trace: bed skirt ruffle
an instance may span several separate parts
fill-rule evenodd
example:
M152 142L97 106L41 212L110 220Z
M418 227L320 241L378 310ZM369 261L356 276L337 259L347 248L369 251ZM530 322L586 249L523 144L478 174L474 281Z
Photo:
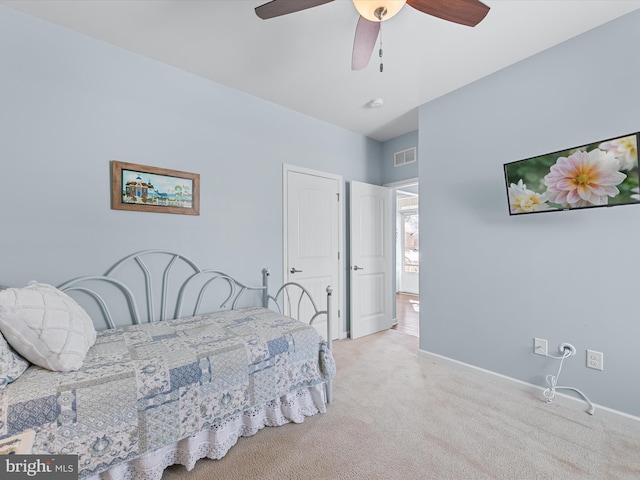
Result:
M188 471L193 469L197 460L205 457L219 460L235 445L240 437L252 436L266 426L275 427L290 423L302 423L306 417L326 412L326 403L325 384L307 387L261 405L246 410L192 436L113 467L108 470L87 478L87 480L160 480L166 467L176 464L184 465Z

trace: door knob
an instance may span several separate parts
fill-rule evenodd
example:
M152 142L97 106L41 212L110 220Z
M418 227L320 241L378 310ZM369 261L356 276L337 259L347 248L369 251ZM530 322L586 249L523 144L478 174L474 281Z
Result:
M356 264L354 267L353 265L353 270L357 271L358 270L364 270L364 267L358 267Z
M301 273L302 271L303 270L299 270L293 267L290 269L290 273L292 274L297 273Z

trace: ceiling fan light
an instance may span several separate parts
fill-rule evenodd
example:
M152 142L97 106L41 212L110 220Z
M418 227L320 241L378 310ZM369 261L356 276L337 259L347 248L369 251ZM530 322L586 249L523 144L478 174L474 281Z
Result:
M352 0L356 9L361 16L370 21L379 22L391 18L399 12L406 2L406 0ZM378 18L375 13L377 9L381 8L381 7L386 9L386 13L382 19Z

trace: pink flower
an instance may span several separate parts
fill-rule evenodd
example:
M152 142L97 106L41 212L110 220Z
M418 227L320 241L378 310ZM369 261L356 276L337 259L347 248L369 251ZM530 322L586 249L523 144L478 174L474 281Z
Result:
M613 153L620 163L620 170L630 170L637 166L638 162L637 144L635 135L625 137L616 139L599 144L599 148L607 151Z
M613 197L619 194L617 187L627 176L619 171L619 163L613 153L600 150L596 148L590 152L579 151L567 157L559 157L555 164L550 168L550 172L544 178L544 183L547 187L546 193L549 201L570 208L600 205L606 205L609 197Z

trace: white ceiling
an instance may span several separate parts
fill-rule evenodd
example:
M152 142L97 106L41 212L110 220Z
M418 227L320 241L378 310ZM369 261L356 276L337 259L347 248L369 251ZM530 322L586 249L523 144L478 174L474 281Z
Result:
M433 18L406 5L397 16L383 23L384 72L380 74L377 48L366 70L350 71L353 38L358 15L350 0L339 0L304 11L268 20L260 20L253 9L268 0L0 0L0 3L129 50L380 141L418 129L418 106L507 66L640 7L640 0L485 0L491 11L475 29ZM367 104L377 97L385 99L383 108L372 109Z

